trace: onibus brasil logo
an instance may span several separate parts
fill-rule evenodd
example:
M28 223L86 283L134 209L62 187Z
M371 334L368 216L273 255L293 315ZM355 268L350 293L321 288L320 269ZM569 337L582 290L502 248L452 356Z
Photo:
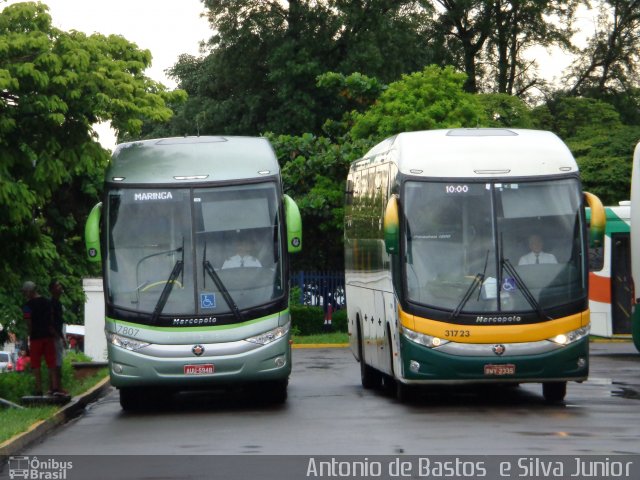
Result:
M72 461L61 461L49 458L42 460L37 457L19 456L9 456L8 463L9 476L12 480L16 478L44 480L63 480L67 479L67 472L73 468Z

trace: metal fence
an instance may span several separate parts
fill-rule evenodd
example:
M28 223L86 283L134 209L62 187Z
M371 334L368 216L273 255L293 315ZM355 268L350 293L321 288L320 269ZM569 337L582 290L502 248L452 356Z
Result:
M319 306L323 307L330 304L336 309L345 307L345 285L344 272L312 272L298 271L293 274L292 279L292 287L299 287L300 291L300 304L310 306Z

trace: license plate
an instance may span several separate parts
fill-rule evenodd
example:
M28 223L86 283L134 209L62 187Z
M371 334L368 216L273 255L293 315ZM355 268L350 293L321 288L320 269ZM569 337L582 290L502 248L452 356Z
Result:
M184 365L184 375L197 375L214 374L214 364L200 364L198 365Z
M487 375L497 376L510 375L514 375L516 369L514 364L488 364L484 366L484 374Z

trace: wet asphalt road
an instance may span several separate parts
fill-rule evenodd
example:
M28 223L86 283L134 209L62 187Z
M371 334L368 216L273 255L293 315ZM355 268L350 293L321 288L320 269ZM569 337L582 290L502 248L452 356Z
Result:
M582 384L569 383L565 405L544 404L540 384L526 384L513 388L431 388L415 403L404 405L383 392L365 390L360 386L358 365L348 349L296 349L287 403L282 406L266 406L244 401L235 393L180 394L162 410L135 414L121 412L116 390L89 407L84 415L60 428L21 455L195 455L262 454L315 455L479 455L535 455L640 454L640 356L631 343L592 343L590 379Z

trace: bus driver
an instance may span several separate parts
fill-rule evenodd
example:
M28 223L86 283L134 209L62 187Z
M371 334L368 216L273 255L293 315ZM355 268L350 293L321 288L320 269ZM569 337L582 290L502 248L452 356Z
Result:
M556 257L552 254L543 251L543 238L538 234L534 234L529 237L528 243L530 250L530 252L522 256L519 260L518 264L521 265L546 264L554 264L558 263Z

